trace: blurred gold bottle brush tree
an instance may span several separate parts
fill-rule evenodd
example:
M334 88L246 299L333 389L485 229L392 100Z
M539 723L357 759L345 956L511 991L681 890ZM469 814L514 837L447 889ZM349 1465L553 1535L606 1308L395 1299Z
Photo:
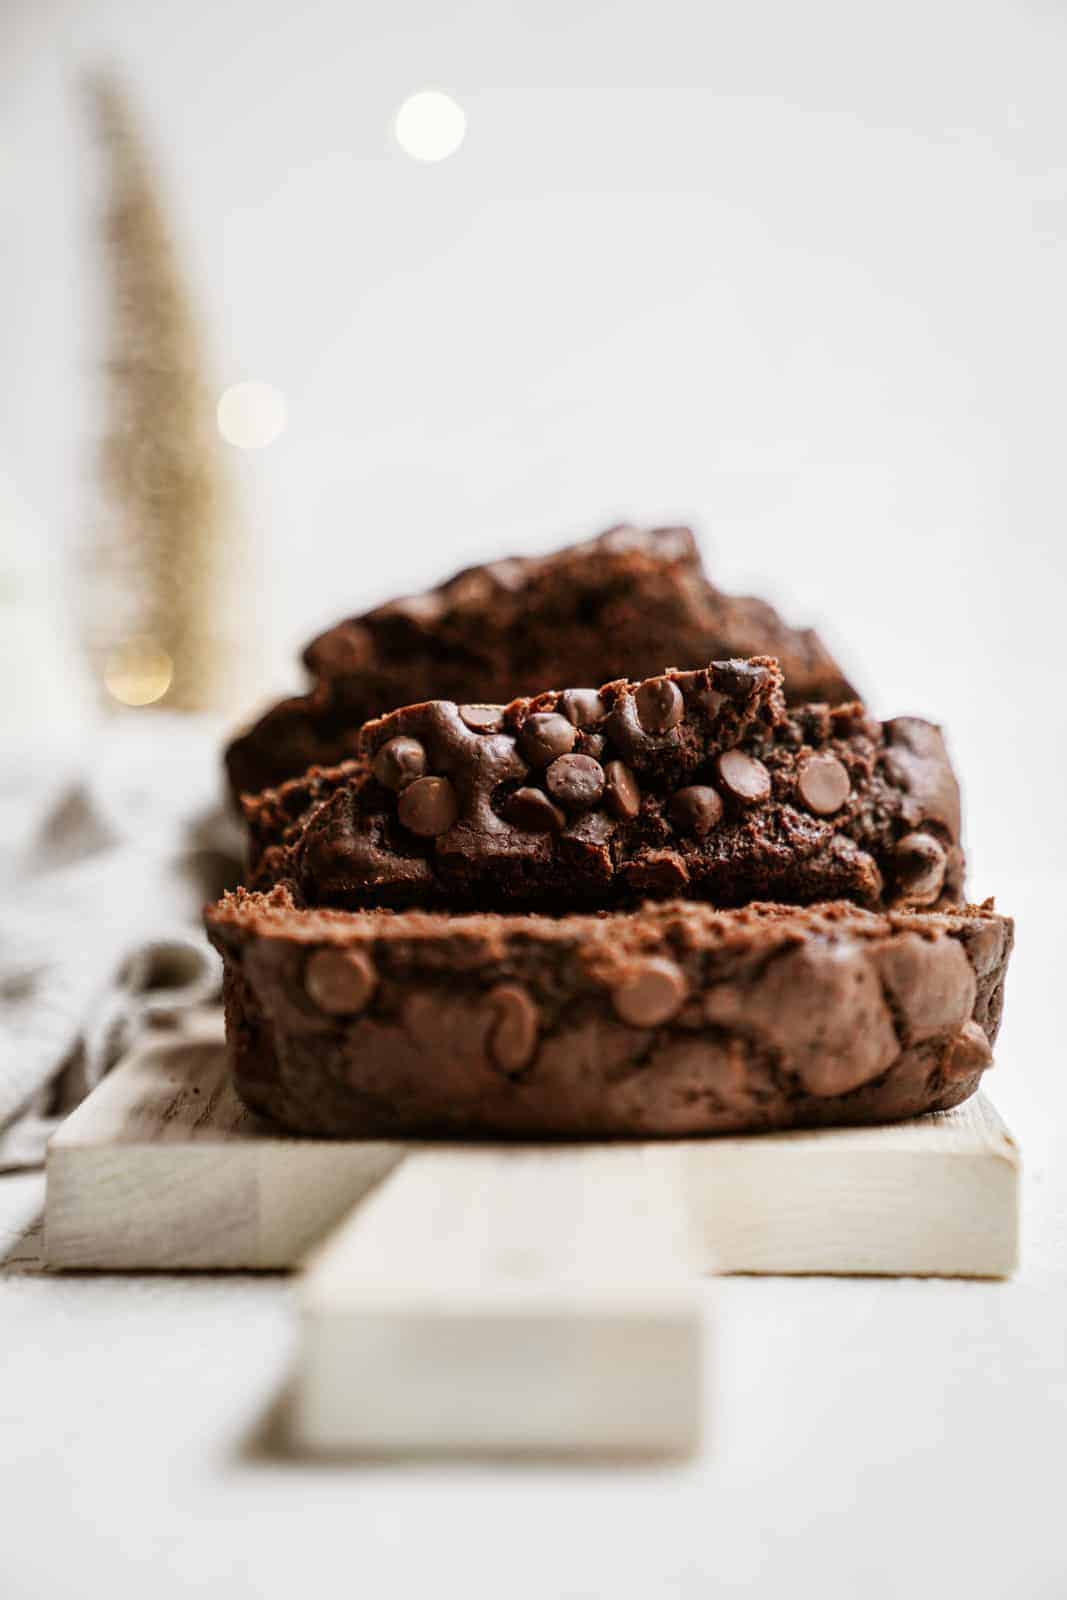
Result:
M237 662L231 633L238 536L236 499L218 433L215 412L216 390L207 377L203 337L179 264L154 171L125 92L114 76L98 73L87 82L88 100L106 169L107 196L103 232L109 330L104 403L106 420L98 454L98 497L88 541L85 633L95 676L109 705L160 705L180 711L224 710L232 707Z

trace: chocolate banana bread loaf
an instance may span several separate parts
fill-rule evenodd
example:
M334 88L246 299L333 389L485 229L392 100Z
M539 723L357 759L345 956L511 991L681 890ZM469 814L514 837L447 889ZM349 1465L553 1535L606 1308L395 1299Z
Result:
M971 1095L991 1062L1013 929L992 907L874 913L842 902L799 909L762 904L725 912L694 902L654 904L628 912L559 917L300 909L280 887L265 895L239 890L207 911L207 931L224 959L227 1033L238 1090L248 1106L295 1132L319 1135L683 1136L888 1121L953 1106Z
M698 548L689 529L617 529L544 558L503 560L464 571L430 592L394 602L340 623L309 644L303 658L315 681L308 694L281 701L228 747L226 761L234 795L273 786L316 765L332 765L351 757L359 725L384 711L434 696L463 701L508 699L554 685L603 682L627 672L646 675L669 663L754 654L771 654L781 661L790 700L838 702L855 694L814 631L790 629L764 601L725 596L703 577Z
M647 897L693 896L727 907L762 898L798 904L841 898L866 906L934 906L959 901L963 879L958 788L938 728L913 718L877 723L859 705L786 707L777 663L758 657L592 688L557 690L501 706L435 700L398 710L363 727L360 763L322 771L245 803L252 836L251 883L260 887L287 881L303 904L354 908L369 905L564 911L631 905Z

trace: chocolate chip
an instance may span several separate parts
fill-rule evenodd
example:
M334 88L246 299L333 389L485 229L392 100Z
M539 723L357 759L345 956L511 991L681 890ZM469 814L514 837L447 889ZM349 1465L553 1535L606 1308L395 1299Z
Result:
M545 775L545 783L552 797L569 809L585 810L595 805L603 795L605 780L604 770L596 760L581 754L568 754L557 758L549 767Z
M458 714L465 725L473 731L487 733L499 732L503 725L503 709L500 705L480 704L466 704L458 706Z
M636 1027L655 1027L667 1021L679 1011L686 997L686 983L683 973L673 961L662 957L645 957L634 960L614 990L612 1000L615 1011L624 1022Z
M641 803L640 790L633 773L625 763L617 760L608 763L605 769L605 800L612 814L621 820L632 820L639 814Z
M828 816L839 810L851 792L851 781L847 770L840 760L828 753L810 755L802 761L798 769L797 789L802 802L812 812L821 816Z
M457 819L459 807L457 795L450 780L440 777L423 777L403 790L398 803L398 819L408 830L422 837L435 837L448 831Z
M723 816L723 802L717 791L710 786L696 785L678 790L670 802L670 816L676 827L683 832L702 839L717 826Z
M894 851L894 870L900 898L907 903L920 906L934 903L941 893L947 869L947 857L944 847L933 835L923 832L912 832L898 841Z
M514 1073L527 1066L536 1051L539 1032L539 1010L526 989L518 984L499 984L491 991L486 999L496 1016L488 1036L488 1047L491 1059L498 1068L507 1073Z
M606 709L600 696L595 689L568 689L561 694L559 701L559 709L575 727L582 728L590 726L600 721L606 713Z
M332 1015L351 1015L363 1010L373 994L377 984L377 977L371 960L362 951L324 948L316 951L309 957L304 973L304 988L318 1009Z
M872 954L883 988L891 1000L898 1026L903 1023L905 1042L910 1045L932 1038L955 1034L972 1014L976 997L975 974L962 943L946 934L930 937L914 932L897 930L883 945L873 947Z
M718 758L717 767L721 782L734 799L745 804L756 804L765 802L770 796L771 782L768 770L761 762L738 749L723 752Z
M578 752L599 761L606 747L606 740L602 735L585 732L580 732L577 740Z
M378 750L372 761L372 770L377 780L387 788L394 791L400 791L421 777L426 768L426 752L420 741L402 736L391 739Z
M567 718L556 713L536 713L526 719L519 736L519 745L523 756L532 766L543 767L573 749L577 736L575 727Z
M968 957L978 978L986 977L1003 962L1006 937L1005 924L994 916L969 928L963 935Z
M564 827L566 820L564 815L541 790L531 787L522 787L511 793L504 802L501 809L505 818L518 828L537 833L557 831Z
M725 693L735 697L748 697L764 685L768 677L768 669L744 659L732 659L725 662L715 662L712 667L716 687Z
M829 1097L847 1093L883 1073L898 1058L901 1048L876 969L857 940L853 943L807 936L805 943L775 955L759 972L738 983L711 983L705 994L704 1011L709 1021L753 1035L757 1051L767 1044L774 1049L785 1072L794 1073L808 1094Z
M964 1025L957 1037L952 1041L942 1063L942 1074L948 1081L957 1081L973 1077L989 1066L993 1058L992 1051L985 1033L975 1021L969 1020Z
M662 676L645 680L634 692L635 709L641 725L645 732L656 735L664 734L674 728L681 720L684 709L683 697L677 686L671 679Z

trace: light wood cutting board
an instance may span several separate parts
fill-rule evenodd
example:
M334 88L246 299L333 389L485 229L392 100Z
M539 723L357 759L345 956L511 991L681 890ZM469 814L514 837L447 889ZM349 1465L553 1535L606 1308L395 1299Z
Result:
M114 1269L291 1268L318 1245L298 1287L302 1330L288 1411L292 1444L307 1453L687 1453L699 1443L707 1390L711 1272L1004 1275L1017 1259L1018 1149L986 1100L895 1127L697 1141L531 1144L303 1140L273 1133L241 1108L228 1083L219 1015L208 1014L123 1061L52 1139L49 1153L44 1253L51 1267Z
M292 1267L400 1162L436 1161L446 1147L453 1172L467 1159L512 1164L519 1150L538 1150L547 1186L553 1166L609 1167L619 1146L604 1144L514 1146L307 1140L276 1134L242 1109L228 1084L219 1014L207 1012L180 1036L165 1036L122 1062L55 1134L49 1151L45 1254L52 1267L112 1269L255 1269ZM625 1145L630 1152L646 1150L682 1204L699 1272L814 1273L1000 1277L1014 1270L1018 1246L1019 1150L988 1100L979 1095L956 1110L893 1126Z

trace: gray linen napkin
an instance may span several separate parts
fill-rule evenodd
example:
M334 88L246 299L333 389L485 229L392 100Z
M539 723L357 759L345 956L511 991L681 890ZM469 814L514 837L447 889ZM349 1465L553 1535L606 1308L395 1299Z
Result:
M40 1164L48 1137L60 1121L144 1032L218 996L219 966L199 927L200 908L235 876L240 835L219 800L217 725L151 712L96 729L81 747L50 755L4 750L0 796L0 838L13 842L0 858L0 1171Z

